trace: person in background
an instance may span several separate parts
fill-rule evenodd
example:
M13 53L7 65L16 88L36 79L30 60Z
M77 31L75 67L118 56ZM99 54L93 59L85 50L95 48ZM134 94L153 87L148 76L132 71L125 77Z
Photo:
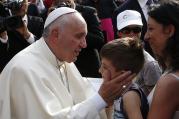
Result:
M135 37L130 38L126 37L127 38L123 38L117 39L108 43L103 46L100 52L100 54L102 62L101 66L99 70L104 80L108 80L112 79L118 75L118 74L122 74L124 71L129 70L136 74L138 74L141 69L142 69L144 62L144 57L142 45L138 42L140 40L136 40ZM135 82L127 87L124 86L121 92L123 92L121 97L115 100L114 103L114 110L113 119L146 119L149 107L148 104L147 97L142 90ZM131 61L132 58L132 63Z
M46 0L42 1L44 0L28 0L29 6L28 4L28 9L27 14L33 16L38 16L42 18L44 22L45 20L46 16L47 18L46 14L47 16L48 7L43 4L47 2Z
M153 90L149 96L148 95L149 103L151 104L148 116L148 119L178 119L179 117L179 94L178 96L179 90L179 37L179 1L177 0L164 0L159 3L161 4L152 5L148 13L149 17L148 22L148 27L147 32L145 36L145 38L150 44L155 55L162 67L164 71L164 74L163 74Z
M11 2L15 2L13 3L17 5L16 6L14 5L15 6L11 8L12 15L15 16L13 15L21 16L23 21L24 21L25 25L26 23L27 28L31 34L29 35L33 35L39 39L42 35L44 23L42 18L40 17L38 17L27 15L28 5L28 0L19 0L18 2L14 0L11 0Z
M105 43L105 40L101 29L100 28L100 23L99 18L98 18L96 9L92 7L76 4L76 8L75 9L81 13L87 24L87 30L88 30L86 38L87 43L87 47L83 49L82 50L78 57L77 62L76 60L75 64L82 75L82 76L86 77L101 78L101 76L99 72L98 71L99 68L101 63L100 61L99 52L101 48Z
M140 40L141 33L143 24L142 21L140 13L134 10L126 10L118 14L117 19L117 29L118 29L117 33L119 38L126 37L135 37L138 39L136 40ZM143 67L139 73L137 77L136 83L142 88L146 95L148 95L153 88L160 77L161 75L161 68L160 68L158 63L148 52L143 49L144 54L145 58L144 66Z
M40 15L37 5L34 3L29 3L27 11L27 15L34 16L40 16Z
M154 0L125 0L123 4L121 5L116 9L115 10L112 18L113 20L113 25L115 36L116 39L118 37L116 33L118 32L116 32L117 30L117 15L125 10L133 10L138 11L141 15L143 25L142 28L141 34L141 38L140 38L144 44L144 47L147 52L151 55L153 56L153 53L150 46L148 42L144 40L144 36L146 32L147 28L147 21L148 17L147 13L149 5L155 2L157 2L157 0L153 1Z
M31 45L20 52L9 62L1 73L0 86L0 119L106 119L105 107L112 105L114 100L121 95L120 91L123 85L131 83L131 81L136 75L128 71L120 75L109 81L104 81L98 91L94 90L90 82L86 79L82 77L73 62L76 60L82 48L86 48L86 42L87 26L85 21L81 14L74 9L66 7L61 7L52 11L48 16L45 22L44 28L43 37Z
M0 66L0 74L6 64L6 58L8 57L7 50L7 39L8 41L7 31L4 31L4 30L0 28L0 63L1 61Z
M7 52L8 57L4 56L1 57L3 57L5 63L1 64L0 65L4 65L1 67L5 67L6 64L12 59L14 55L28 46L33 43L41 37L43 29L43 25L44 25L42 18L27 15L28 1L26 0L21 0L17 1L15 0L14 0L7 1L7 4L12 4L10 8L9 6L10 14L9 12L10 16L6 16L6 18L9 20L6 20L6 30L8 35L8 39L6 43L7 48L5 49L9 50ZM4 59L4 57L5 57L7 58ZM4 2L3 4L5 4ZM6 9L5 7L4 9Z
M101 30L102 30L105 37L105 41L107 42L113 40L114 40L114 34L112 20L112 16L114 11L117 7L117 5L114 0L84 0L82 4L86 6L90 6L96 8L98 15L101 24L100 25Z

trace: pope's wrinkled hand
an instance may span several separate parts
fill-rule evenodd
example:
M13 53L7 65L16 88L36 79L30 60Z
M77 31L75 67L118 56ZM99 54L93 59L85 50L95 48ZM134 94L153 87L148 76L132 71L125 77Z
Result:
M127 72L124 72L120 74L114 78L110 80L109 79L105 80L104 81L101 86L98 92L99 94L104 100L107 104L109 106L113 104L114 100L121 96L124 84L127 88L132 82L132 80L136 75L137 74L133 74L129 71L125 71Z

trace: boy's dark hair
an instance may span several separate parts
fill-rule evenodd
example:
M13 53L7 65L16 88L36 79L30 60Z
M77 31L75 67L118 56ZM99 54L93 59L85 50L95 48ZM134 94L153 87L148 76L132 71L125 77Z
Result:
M111 61L112 65L115 67L116 71L123 70L128 70L132 71L132 72L137 74L142 69L144 62L144 57L142 44L141 43L140 44L138 39L126 37L127 38L122 38L114 40L104 45L101 50L100 53L101 58L105 58Z

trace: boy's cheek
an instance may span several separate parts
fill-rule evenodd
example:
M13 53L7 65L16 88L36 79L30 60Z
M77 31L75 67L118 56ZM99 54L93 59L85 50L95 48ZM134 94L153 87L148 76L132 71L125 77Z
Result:
M103 70L102 76L104 81L107 81L111 80L111 74L109 70L105 70L104 72Z

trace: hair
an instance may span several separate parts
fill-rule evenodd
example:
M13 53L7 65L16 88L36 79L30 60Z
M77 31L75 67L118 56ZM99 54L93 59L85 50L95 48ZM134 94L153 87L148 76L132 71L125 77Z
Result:
M167 40L166 46L163 51L163 55L165 56L159 57L159 63L164 66L163 67L165 70L166 66L164 63L167 60L169 62L169 66L166 68L171 68L173 70L178 70L179 68L179 33L179 1L177 0L162 0L159 4L155 4L151 6L150 7L148 14L149 16L157 22L165 27L165 26L172 25L175 27L175 31L173 35Z
M61 6L66 7L67 7L75 9L75 5L74 0L54 0L52 4L53 7L63 7Z
M45 38L47 38L49 35L51 30L49 30L53 27L58 25L58 27L62 30L64 30L66 25L71 22L71 19L67 16L73 14L74 13L70 13L67 15L66 14L61 16L55 20L44 29L42 36Z
M100 52L100 54L101 58L105 58L111 61L112 65L115 67L116 71L123 70L130 70L132 72L137 74L142 68L144 63L144 59L143 48L141 43L139 43L140 40L133 38L125 37L127 38L122 38L114 40L110 42L109 42L103 46Z

